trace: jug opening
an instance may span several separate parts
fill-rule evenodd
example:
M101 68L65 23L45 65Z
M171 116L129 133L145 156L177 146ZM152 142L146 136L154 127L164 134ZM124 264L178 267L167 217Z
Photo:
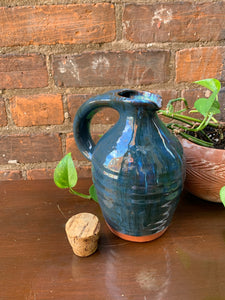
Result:
M123 90L119 92L118 91L118 95L124 98L129 102L138 103L152 104L153 106L153 110L157 110L161 108L162 104L162 99L160 95L154 94L149 92L132 90Z
M125 90L123 91L118 93L118 95L126 98L131 98L131 99L137 96L142 96L142 93L135 90Z

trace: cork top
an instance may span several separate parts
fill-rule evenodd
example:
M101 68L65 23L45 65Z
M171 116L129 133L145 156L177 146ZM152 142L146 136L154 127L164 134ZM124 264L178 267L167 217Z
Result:
M98 218L94 215L90 213L80 213L70 218L66 224L66 229L65 227L68 236L73 237L83 238L87 238L98 234L100 229L100 224Z

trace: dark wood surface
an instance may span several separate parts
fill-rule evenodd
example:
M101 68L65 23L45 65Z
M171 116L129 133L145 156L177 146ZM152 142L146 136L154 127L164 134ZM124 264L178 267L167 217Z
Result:
M222 205L203 201L184 192L171 225L165 234L157 240L147 243L135 243L125 241L113 235L106 226L98 205L94 201L81 199L72 195L67 191L58 189L52 181L17 181L17 182L0 182L0 300L30 300L47 299L68 300L78 299L85 300L101 300L105 299L120 300L130 299L135 300L165 300L169 299L186 300L218 300L225 299L225 210ZM68 218L80 212L90 212L95 214L99 217L101 224L101 235L98 252L91 256L86 258L80 258L74 255L66 237L64 226ZM78 191L87 192L91 180L80 180L78 184Z

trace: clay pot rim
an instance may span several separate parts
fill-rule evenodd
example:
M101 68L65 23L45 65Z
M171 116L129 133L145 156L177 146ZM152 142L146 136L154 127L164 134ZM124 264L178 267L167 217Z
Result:
M194 146L197 147L201 149L205 149L214 151L218 151L220 152L225 151L225 149L220 149L208 147L199 145L185 138L181 138L180 140L183 146L183 141L185 141L190 144L192 145L196 145Z

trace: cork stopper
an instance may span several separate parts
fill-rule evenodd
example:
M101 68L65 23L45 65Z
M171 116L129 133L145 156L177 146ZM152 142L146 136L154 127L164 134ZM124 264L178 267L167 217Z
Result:
M67 221L65 228L68 240L74 252L77 256L84 257L88 256L92 254L97 250L99 237L100 225L99 219L94 215L90 213L80 213L73 216Z

